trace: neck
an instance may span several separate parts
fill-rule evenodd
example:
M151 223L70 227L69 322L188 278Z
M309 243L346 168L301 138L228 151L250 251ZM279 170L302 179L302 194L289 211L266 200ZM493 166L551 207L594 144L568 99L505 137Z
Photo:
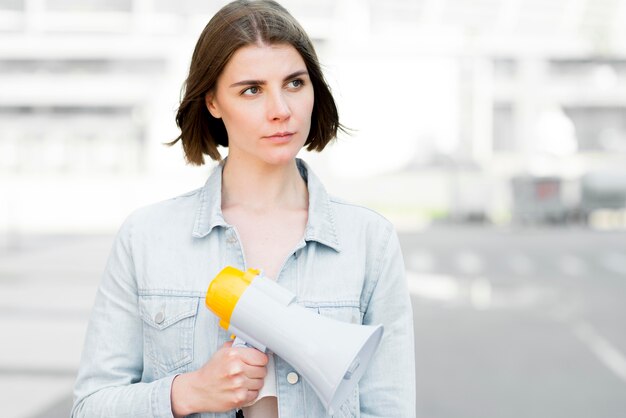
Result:
M222 180L222 209L237 208L263 211L281 208L286 209L304 209L308 207L308 192L305 183L299 173L295 160L287 164L281 165L256 164L230 157L226 161L223 171Z

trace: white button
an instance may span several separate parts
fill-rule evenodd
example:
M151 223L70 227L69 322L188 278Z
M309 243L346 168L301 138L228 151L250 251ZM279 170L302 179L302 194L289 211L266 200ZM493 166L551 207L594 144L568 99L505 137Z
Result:
M160 324L164 322L165 316L163 312L161 311L156 314L154 319L155 321L155 323Z
M297 373L293 372L289 372L291 373L288 373L287 378L288 383L292 384L292 385L297 383L299 381L299 377Z

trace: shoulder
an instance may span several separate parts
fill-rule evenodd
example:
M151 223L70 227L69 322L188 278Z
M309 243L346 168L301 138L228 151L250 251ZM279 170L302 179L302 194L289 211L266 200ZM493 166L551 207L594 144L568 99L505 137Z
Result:
M135 210L128 216L121 229L142 229L163 228L168 229L172 227L177 227L188 222L192 223L201 198L202 187L175 197L141 207Z
M379 224L384 227L393 228L392 223L386 218L378 212L372 209L362 205L353 203L334 196L329 196L329 201L335 213L343 217L348 216L356 219L362 222L369 222Z
M369 235L374 234L379 236L383 235L387 237L395 231L394 225L385 217L376 211L363 205L353 203L334 196L329 196L329 201L335 216L335 223L337 227L345 231L364 231Z

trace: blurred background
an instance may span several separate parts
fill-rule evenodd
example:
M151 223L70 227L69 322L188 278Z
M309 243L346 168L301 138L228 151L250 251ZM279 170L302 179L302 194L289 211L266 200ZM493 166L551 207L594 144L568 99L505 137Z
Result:
M402 242L415 317L418 418L582 417L623 417L626 410L626 182L626 0L291 0L282 2L312 36L345 125L355 130L319 154L302 153L332 193L377 210L395 223ZM207 21L226 2L214 0L0 0L0 363L2 417L61 417L69 415L71 392L90 308L115 231L131 210L202 186L212 166L192 167L185 165L181 148L162 145L179 135L173 119L195 41Z

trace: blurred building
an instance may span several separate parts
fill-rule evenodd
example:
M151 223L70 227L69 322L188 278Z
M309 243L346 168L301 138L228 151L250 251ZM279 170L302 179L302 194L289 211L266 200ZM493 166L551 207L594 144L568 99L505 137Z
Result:
M430 217L507 220L521 210L511 187L511 178L526 178L534 188L528 199L537 198L539 180L557 178L557 192L559 205L568 210L581 206L581 180L588 173L604 172L616 179L626 165L626 0L442 0L334 1L292 0L282 2L304 25L314 39L345 123L356 131L320 156L311 156L332 191L373 206L408 224ZM0 0L0 195L0 233L112 231L132 208L200 186L208 169L185 167L179 147L172 149L162 145L178 135L173 119L195 40L210 17L226 1L113 0ZM612 190L623 186L620 179Z

